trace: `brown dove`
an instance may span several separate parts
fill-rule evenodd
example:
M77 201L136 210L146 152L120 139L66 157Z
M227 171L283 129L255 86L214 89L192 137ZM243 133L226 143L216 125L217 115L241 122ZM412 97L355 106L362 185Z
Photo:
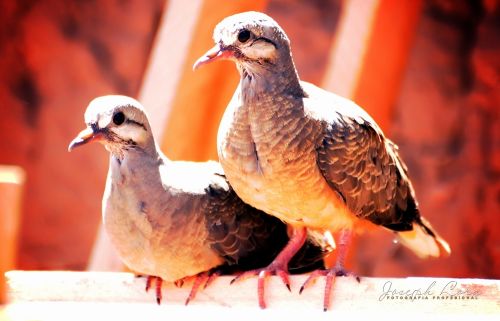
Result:
M256 12L245 12L228 17L217 25L214 32L215 47L210 50L195 63L194 68L216 60L227 59L234 61L241 76L239 85L223 116L218 133L218 153L220 162L230 183L243 201L294 226L294 234L288 245L267 268L248 273L259 273L259 284L262 289L265 276L277 273L286 282L287 263L305 240L305 230L340 232L339 252L336 265L328 271L316 272L312 277L320 274L327 275L327 285L325 291L324 309L328 309L331 286L336 275L345 275L344 258L352 231L357 231L368 222L396 233L398 239L420 257L435 257L450 253L449 246L420 214L414 190L409 178L407 169L400 156L396 145L386 138L376 122L359 106L347 99L300 80L294 65L288 37L279 25L269 16ZM258 295L261 307L265 306L262 290Z
M69 144L69 150L91 142L101 142L110 153L109 172L102 202L104 227L124 263L135 272L156 277L157 303L161 301L161 281L179 281L191 276L199 276L194 283L192 291L186 303L193 298L197 289L204 281L208 282L209 271L215 269L228 273L258 268L267 265L286 244L288 240L287 227L283 222L244 203L236 195L227 181L219 164L213 161L205 162L170 161L157 147L144 109L138 101L126 96L103 96L95 99L90 103L85 113L86 128ZM298 272L315 269L324 265L322 259L327 250L309 241L291 263ZM147 289L151 281L148 277Z

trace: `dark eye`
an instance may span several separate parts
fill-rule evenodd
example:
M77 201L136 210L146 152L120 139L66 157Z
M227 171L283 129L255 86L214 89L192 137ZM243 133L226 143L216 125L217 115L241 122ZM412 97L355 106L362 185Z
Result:
M113 123L118 126L124 123L125 119L125 116L123 112L118 112L113 115Z
M238 35L238 41L242 43L244 43L250 39L251 34L249 30L245 29L244 29L240 31Z

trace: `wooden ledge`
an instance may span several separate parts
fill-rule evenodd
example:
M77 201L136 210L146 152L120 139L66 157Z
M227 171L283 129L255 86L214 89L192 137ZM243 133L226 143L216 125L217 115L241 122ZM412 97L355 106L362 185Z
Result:
M162 305L158 307L155 302L153 291L145 293L145 278L139 278L130 273L99 272L11 271L6 273L9 303L6 311L35 311L52 305L71 306L72 311L82 310L90 313L85 306L113 307L113 311L135 311L143 309L150 311L168 311L167 315L161 312L156 312L168 318L177 312L180 316L192 313L227 313L233 311L247 311L251 313L272 313L278 311L292 317L295 313L304 313L322 316L332 313L366 315L376 312L403 314L412 313L436 315L449 314L471 314L487 315L500 314L499 280L431 278L363 278L359 284L352 278L337 278L331 304L332 310L326 313L322 313L324 278L319 279L299 296L298 289L308 275L291 276L292 292L288 292L277 276L268 279L266 297L269 312L261 312L257 305L256 288L256 279L249 279L229 286L230 276L219 277L206 289L200 291L187 308L183 305L192 284L185 284L183 288L178 288L171 284L164 284ZM45 319L39 315L35 319Z

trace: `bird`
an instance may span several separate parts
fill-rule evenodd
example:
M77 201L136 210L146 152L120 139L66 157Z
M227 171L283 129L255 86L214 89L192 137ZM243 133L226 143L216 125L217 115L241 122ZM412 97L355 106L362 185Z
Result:
M103 226L120 257L127 267L141 275L147 275L146 290L151 286L152 281L156 279L156 302L161 303L161 286L163 281L181 283L190 277L195 279L186 303L193 299L199 286L206 282L205 287L212 280L212 276L228 273L235 273L264 266L285 246L289 238L286 225L281 221L246 204L235 194L228 182L219 163L214 161L202 162L174 161L167 158L156 144L144 107L136 100L128 96L108 95L92 99L85 112L85 122L87 127L72 140L68 147L69 151L92 142L99 142L110 152L109 169L102 204ZM292 264L297 272L313 270L323 266L323 258L329 251L318 237L311 236L310 240L304 245Z
M397 239L420 257L438 257L450 254L450 246L420 213L417 199L406 166L399 153L397 145L387 138L372 117L353 101L301 80L295 67L288 36L275 20L262 12L244 12L227 17L217 24L213 34L215 45L194 63L193 70L217 60L229 60L234 62L240 75L240 81L219 125L217 145L219 159L228 180L239 197L245 202L288 223L294 231L290 242L268 267L247 273L259 274L260 287L268 275L276 274L282 276L287 273L287 264L304 240L307 230L328 231L339 235L338 257L334 266L327 270L314 272L311 276L326 275L326 284L323 309L329 309L331 288L336 276L351 274L345 268L345 258L352 236L374 226L382 227L395 233ZM265 307L263 290L258 293L261 307ZM300 291L310 282L309 278Z

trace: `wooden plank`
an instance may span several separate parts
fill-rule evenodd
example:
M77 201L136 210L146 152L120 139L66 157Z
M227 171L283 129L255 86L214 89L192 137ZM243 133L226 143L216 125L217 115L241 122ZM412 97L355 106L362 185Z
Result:
M353 100L364 108L378 123L384 131L388 132L391 122L393 105L397 97L409 54L421 13L422 0L403 1L393 0L350 0L345 2L344 10L339 23L339 29L335 36L335 40L332 45L330 62L324 77L323 86L327 89Z
M368 112L374 112L381 127L388 133L392 120L392 114L393 106L400 92L400 85L403 78L409 55L413 42L416 29L420 20L422 4L420 0L405 1L393 0L383 0L378 8L369 45L366 52L363 67L355 93L353 98L362 106L366 106Z
M16 262L17 244L21 211L22 195L25 178L25 173L22 167L1 165L0 168L0 304L6 301L6 286L4 274L7 271L16 268Z
M196 26L203 0L194 0L190 1L178 0L169 0L165 6L160 25L155 38L147 68L144 74L143 80L138 99L145 107L150 117L150 123L154 134L158 141L161 146L161 140L164 136L166 124L171 112L171 106L175 96L187 57L190 47L194 30Z
M367 48L368 40L371 34L373 23L380 0L348 0L343 2L342 10L336 33L330 51L330 59L324 75L323 83L323 87L340 95L348 98L353 99L356 88Z
M500 313L499 280L432 278L368 278L363 278L359 284L352 278L338 278L333 291L332 308L328 313L369 313L375 311L388 311L406 314L416 313L457 315L462 313L483 315ZM41 302L118 303L155 305L153 294L144 292L145 280L128 273L92 272L65 272L11 271L7 273L9 297L11 304ZM187 310L198 307L211 314L215 311L226 313L234 308L258 311L256 295L256 279L249 279L229 286L231 275L217 278L207 289L200 292ZM267 286L268 310L284 312L307 312L318 313L322 310L324 280L318 281L300 295L297 290L308 275L291 276L292 292L288 292L278 277L270 277ZM167 283L163 289L163 298L162 307L182 307L189 291L189 283L181 289ZM413 299L409 298L410 293L414 294ZM157 311L170 311L157 309Z

